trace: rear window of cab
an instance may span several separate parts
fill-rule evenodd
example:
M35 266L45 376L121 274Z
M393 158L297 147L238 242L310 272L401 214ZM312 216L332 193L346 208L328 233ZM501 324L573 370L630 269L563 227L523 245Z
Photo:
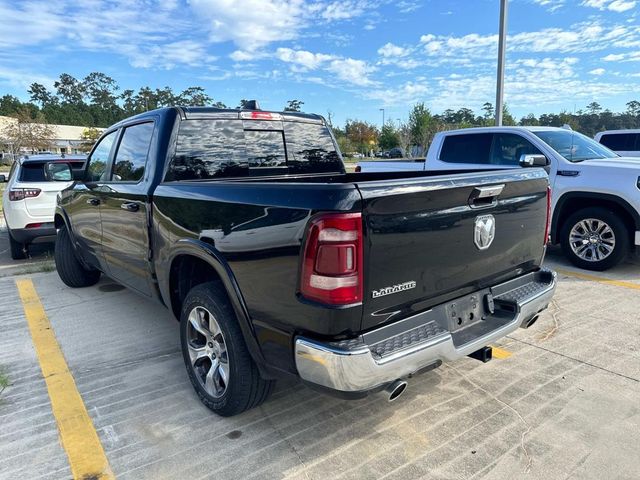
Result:
M317 173L332 173L343 172L342 161L327 127L319 123L294 122L286 121L282 122L242 120L189 119L181 122L178 133L175 154L170 162L164 181L234 178L274 175Z

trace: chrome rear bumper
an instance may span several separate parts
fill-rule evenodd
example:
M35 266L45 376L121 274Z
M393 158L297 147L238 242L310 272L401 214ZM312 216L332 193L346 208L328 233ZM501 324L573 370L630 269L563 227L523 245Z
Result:
M444 361L454 361L498 340L519 328L529 326L536 315L547 307L555 291L557 281L555 271L541 270L485 290L495 299L495 312L459 331L452 331L448 325L446 305L442 305L417 315L347 341L324 343L300 336L295 339L295 361L299 375L306 382L341 392L364 392L374 390L393 381Z

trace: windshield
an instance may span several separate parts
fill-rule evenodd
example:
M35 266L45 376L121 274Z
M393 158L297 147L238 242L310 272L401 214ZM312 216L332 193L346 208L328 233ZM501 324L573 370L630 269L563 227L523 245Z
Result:
M577 132L569 130L556 130L552 131L537 131L533 133L566 159L572 162L577 162L585 160L594 159L617 158L617 154L602 145L587 137Z

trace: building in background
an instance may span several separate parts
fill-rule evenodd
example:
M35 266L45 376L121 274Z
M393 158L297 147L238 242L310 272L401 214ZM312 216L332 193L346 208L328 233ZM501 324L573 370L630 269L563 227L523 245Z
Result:
M47 125L48 129L52 132L51 137L46 139L45 145L42 145L36 150L23 145L16 148L11 139L2 134L13 125L17 125L18 121L15 117L0 116L0 157L4 158L18 155L48 152L59 154L73 154L82 153L87 151L87 130L94 130L88 127L64 125ZM101 132L105 129L97 128L97 132Z

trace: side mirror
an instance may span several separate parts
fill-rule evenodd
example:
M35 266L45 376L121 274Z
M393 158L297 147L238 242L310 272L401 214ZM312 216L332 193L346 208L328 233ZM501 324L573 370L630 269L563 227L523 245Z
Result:
M71 167L68 163L54 162L50 162L45 165L45 176L47 180L52 181L63 181L68 182L73 180L72 175Z
M8 182L7 181L7 179L5 175L4 174L0 174L0 183Z
M519 160L520 167L545 167L549 165L549 161L544 155L536 154L522 154Z

